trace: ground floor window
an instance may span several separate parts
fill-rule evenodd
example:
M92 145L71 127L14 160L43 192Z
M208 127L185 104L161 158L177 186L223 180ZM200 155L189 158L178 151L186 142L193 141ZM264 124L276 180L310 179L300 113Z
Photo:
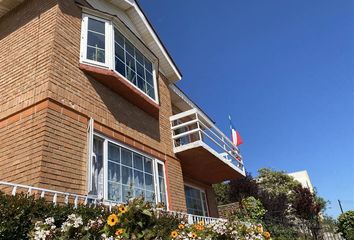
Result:
M185 194L186 198L187 212L190 214L205 216L208 216L208 210L206 198L206 195L204 191L198 188L193 187L188 185L185 185Z
M123 202L132 197L142 196L148 201L156 203L163 202L167 207L167 197L165 179L164 163L160 161L102 136L94 135L92 146L92 157L89 169L90 177L90 190L89 194L109 200Z

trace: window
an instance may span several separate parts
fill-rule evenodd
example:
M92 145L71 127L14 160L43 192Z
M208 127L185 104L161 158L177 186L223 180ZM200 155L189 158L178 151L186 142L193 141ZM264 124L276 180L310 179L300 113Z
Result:
M155 76L154 64L132 43L132 41L128 40L114 23L106 20L84 14L83 17L81 51L81 61L87 63L111 69L125 78L130 83L157 103L157 94Z
M94 164L91 165L91 181L92 185L90 195L104 196L104 199L121 202L125 202L128 198L142 196L148 201L156 203L163 202L167 206L166 188L165 184L164 165L161 161L139 153L133 150L120 145L117 143L100 136L95 135L93 139L93 154Z
M200 189L185 185L185 194L186 198L187 212L190 214L204 216L208 216L208 210L206 198L206 195L204 191Z

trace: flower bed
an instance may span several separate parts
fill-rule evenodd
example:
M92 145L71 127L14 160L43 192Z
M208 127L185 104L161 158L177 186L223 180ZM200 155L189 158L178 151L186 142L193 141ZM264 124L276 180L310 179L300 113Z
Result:
M270 233L263 231L262 225L238 221L231 221L220 219L209 224L205 224L201 222L194 224L186 224L185 219L181 219L165 211L160 207L155 208L149 203L140 198L131 199L126 205L121 205L112 209L108 217L104 214L99 215L94 219L90 219L86 221L78 214L72 214L68 215L65 221L58 224L54 218L50 217L36 222L29 234L30 239L40 240L63 239L107 239L111 240L122 239L142 239L146 240L153 239L164 239L187 240L199 239L210 240L225 240L238 239L242 240L261 239L270 239Z

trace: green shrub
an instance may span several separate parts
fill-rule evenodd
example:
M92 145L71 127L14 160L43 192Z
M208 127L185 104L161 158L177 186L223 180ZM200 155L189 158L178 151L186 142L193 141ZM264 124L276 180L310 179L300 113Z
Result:
M354 211L347 211L339 216L338 219L338 232L342 233L343 237L348 240L354 240Z
M19 194L15 196L5 194L0 191L0 240L17 239L28 239L27 235L30 229L33 228L34 224L37 220L41 220L50 217L56 218L56 224L61 225L66 219L69 214L76 213L80 215L85 221L96 218L98 216L106 217L108 213L107 209L101 206L87 206L79 205L77 209L73 209L72 205L56 205L46 202L43 198L37 199L33 196L28 196L25 194Z

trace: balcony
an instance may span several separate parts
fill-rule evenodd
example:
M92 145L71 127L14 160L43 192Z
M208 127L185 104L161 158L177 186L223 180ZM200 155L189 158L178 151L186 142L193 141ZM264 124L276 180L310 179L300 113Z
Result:
M245 176L245 171L243 161L238 148L233 144L231 140L222 133L200 110L193 108L193 109L180 113L170 117L172 136L174 148L174 152L181 161L182 169L184 174L195 179L211 184L222 182L227 180L236 179Z

